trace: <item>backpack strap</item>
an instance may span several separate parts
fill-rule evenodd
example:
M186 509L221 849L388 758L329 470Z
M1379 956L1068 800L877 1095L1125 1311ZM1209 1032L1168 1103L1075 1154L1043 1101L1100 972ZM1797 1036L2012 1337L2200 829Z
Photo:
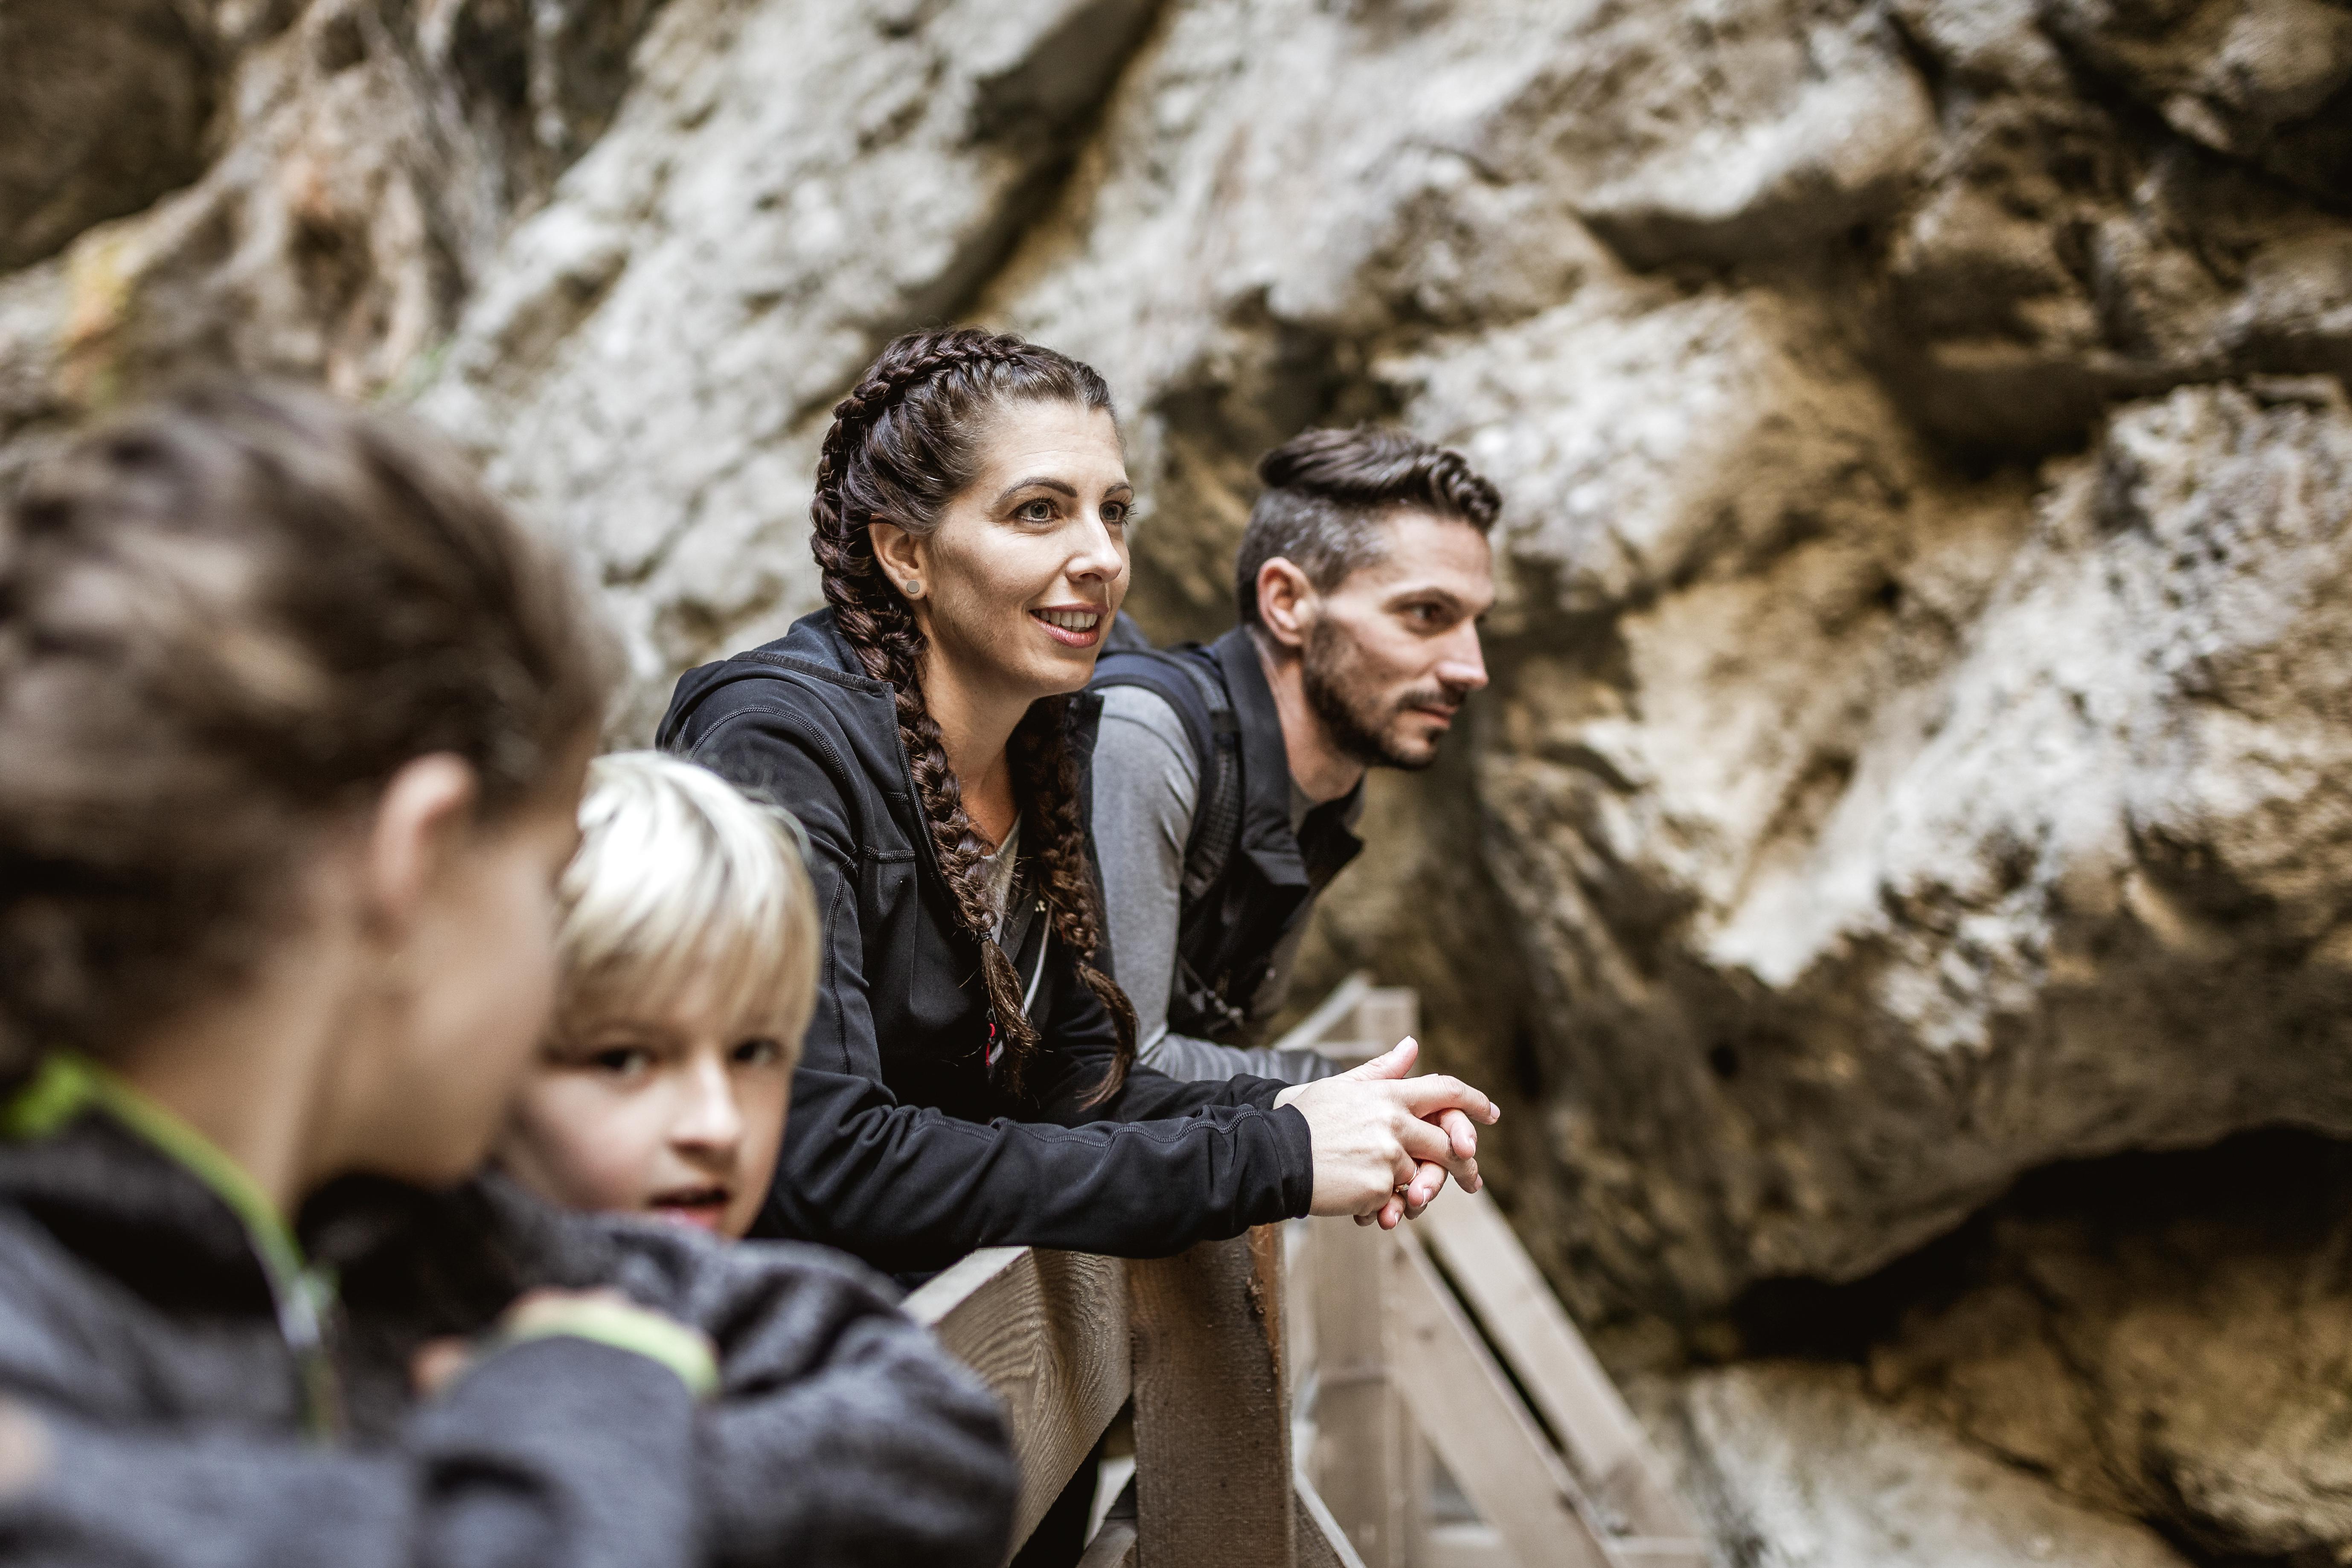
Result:
M1179 714L1193 747L1200 784L1181 879L1182 897L1190 905L1219 882L1239 843L1244 808L1239 723L1229 698L1212 663L1194 644L1166 650L1119 650L1101 655L1092 686L1097 689L1119 686L1141 687L1160 696Z

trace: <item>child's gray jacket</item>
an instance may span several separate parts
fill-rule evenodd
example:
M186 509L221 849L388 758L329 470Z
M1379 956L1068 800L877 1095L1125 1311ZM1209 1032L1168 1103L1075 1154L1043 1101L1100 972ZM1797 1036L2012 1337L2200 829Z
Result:
M730 1248L667 1225L552 1213L495 1180L436 1195L383 1182L346 1182L318 1194L298 1226L309 1281L340 1273L340 1289L290 1290L264 1247L217 1187L100 1108L86 1109L37 1137L0 1142L0 1563L21 1563L457 1568L666 1568L693 1564L999 1563L1007 1542L1016 1480L994 1401L891 1305L888 1288L854 1264L811 1248L756 1244ZM439 1396L419 1402L408 1392L409 1358L429 1338L481 1333L521 1289L606 1285L707 1332L719 1350L719 1389L700 1402L660 1361L583 1338L542 1338L488 1355ZM315 1317L324 1349L303 1353Z

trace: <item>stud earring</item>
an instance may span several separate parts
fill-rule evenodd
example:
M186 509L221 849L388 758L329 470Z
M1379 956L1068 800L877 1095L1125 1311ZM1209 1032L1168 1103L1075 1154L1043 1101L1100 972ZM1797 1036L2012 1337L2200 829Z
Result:
M919 594L921 584L919 579L908 579L903 585L903 591L910 597Z

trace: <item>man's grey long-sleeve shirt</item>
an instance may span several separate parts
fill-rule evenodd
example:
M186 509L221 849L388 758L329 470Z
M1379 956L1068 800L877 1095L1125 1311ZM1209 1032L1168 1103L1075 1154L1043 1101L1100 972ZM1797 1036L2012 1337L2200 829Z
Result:
M1201 791L1199 764L1181 717L1163 698L1144 688L1121 686L1107 689L1093 764L1093 829L1104 887L1113 973L1137 1010L1139 1060L1173 1078L1200 1080L1247 1074L1297 1083L1328 1076L1339 1069L1318 1053L1224 1046L1170 1032L1166 1018L1176 963L1184 859ZM1251 1011L1268 1017L1282 1005L1307 922L1301 920L1278 945ZM1315 805L1290 782L1290 820L1295 830Z

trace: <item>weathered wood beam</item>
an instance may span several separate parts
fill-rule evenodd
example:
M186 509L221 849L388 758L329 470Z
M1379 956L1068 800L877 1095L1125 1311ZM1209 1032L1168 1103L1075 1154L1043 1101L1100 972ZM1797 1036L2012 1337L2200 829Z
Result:
M1295 1477L1294 1503L1297 1548L1297 1568L1366 1568L1366 1564L1310 1481L1303 1475Z
M991 1248L973 1253L908 1298L906 1310L935 1331L945 1347L975 1370L1004 1403L1023 1477L1013 1544L1024 1542L1080 1465L1089 1460L1097 1439L1129 1395L1130 1352L1126 1264L1103 1257L1027 1248Z
M1134 1521L1109 1518L1103 1522L1079 1559L1077 1568L1138 1568L1138 1531Z
M1273 1048L1279 1050L1318 1048L1328 1039L1353 1038L1353 1014L1358 1004L1373 987L1369 971L1358 971L1347 977L1297 1025L1274 1042Z
M1453 1191L1444 1194L1420 1219L1416 1233L1436 1255L1538 1411L1559 1439L1593 1503L1629 1536L1688 1541L1693 1556L1704 1562L1698 1530L1675 1492L1638 1423L1488 1194Z
M1310 1298L1316 1353L1315 1440L1311 1471L1323 1501L1369 1568L1412 1568L1424 1525L1426 1486L1417 1463L1419 1439L1390 1373L1391 1327L1381 1270L1391 1239L1375 1227L1360 1227L1338 1220L1309 1221L1301 1285Z
M1290 1436L1281 1325L1281 1240L1277 1227L1265 1225L1233 1241L1202 1244L1175 1258L1129 1264L1137 1452L1139 1568L1294 1568L1296 1533Z
M1523 1568L1614 1568L1601 1532L1577 1508L1578 1490L1565 1466L1477 1337L1476 1330L1454 1299L1409 1226L1389 1234L1383 1280L1393 1321L1390 1373L1414 1419L1481 1516L1495 1527Z

